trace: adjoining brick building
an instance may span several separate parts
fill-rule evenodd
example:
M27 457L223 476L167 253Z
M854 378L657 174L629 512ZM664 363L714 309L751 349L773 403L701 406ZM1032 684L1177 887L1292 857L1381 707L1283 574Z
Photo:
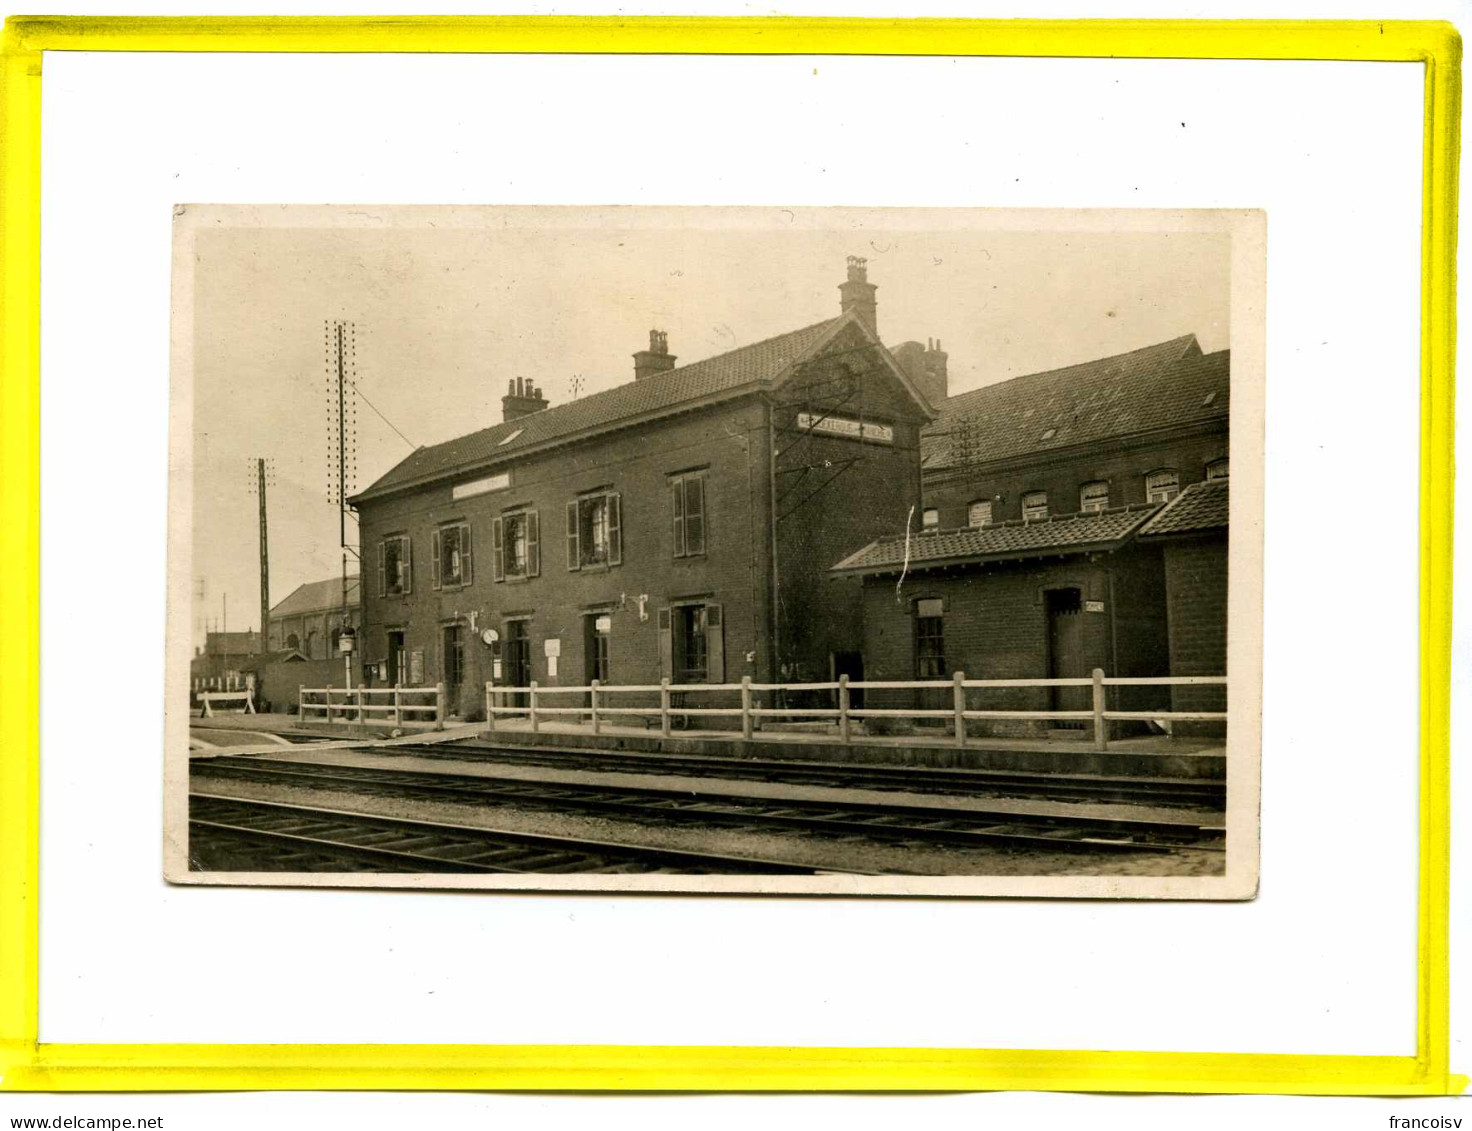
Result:
M937 420L924 433L923 517L913 530L898 527L833 566L835 577L864 579L865 667L873 679L943 679L960 670L973 679L1074 678L1101 667L1110 676L1225 673L1229 353L1203 354L1193 334L1118 356L1005 381L942 401ZM972 691L975 710L1088 709L1088 689L1017 689ZM1129 711L1165 708L1173 702L1167 688L1120 688L1112 705ZM1194 689L1176 694L1177 708L1220 710L1220 689ZM1041 722L996 720L979 728L993 734L1036 734L1049 728Z
M360 659L365 683L449 684L452 704L464 715L477 715L486 680L501 686L635 684L827 679L837 670L862 675L861 583L829 580L831 562L902 523L920 496L920 430L934 414L926 394L879 341L875 297L863 260L850 259L838 316L705 360L678 367L662 331L634 356L634 381L567 404L549 407L535 381L513 380L503 401L503 423L415 452L352 500L359 512L365 579Z
M348 576L346 582L339 576L301 585L269 611L268 646L271 651L299 651L308 661L338 658L338 640L344 627L351 627L356 633L360 618L360 589L358 576Z

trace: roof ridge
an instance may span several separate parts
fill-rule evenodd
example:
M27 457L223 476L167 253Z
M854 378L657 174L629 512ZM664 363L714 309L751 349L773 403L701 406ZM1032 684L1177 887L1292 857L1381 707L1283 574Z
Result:
M993 390L1016 381L1060 373L1073 369L1103 364L1179 343L1183 351L1189 341L1197 339L1194 331L1176 337L1152 343L1130 350L1017 375L950 396L947 408L951 407L959 400L987 390ZM1223 349L1217 353L1229 352Z
M566 401L513 419L470 431L433 444L419 446L415 452L428 452L467 440L472 437L481 436L534 417L544 419L559 412L571 410L574 406L585 405L620 392L637 383L646 385L657 384L672 376L744 351L754 349L783 338L810 332L820 327L840 321L845 315L839 315L726 350L644 378L624 382L577 399ZM384 474L391 474L394 468Z

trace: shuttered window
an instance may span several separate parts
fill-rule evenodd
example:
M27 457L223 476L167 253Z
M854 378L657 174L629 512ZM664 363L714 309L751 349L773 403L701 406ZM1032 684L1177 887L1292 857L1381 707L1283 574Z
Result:
M680 605L660 609L658 619L660 643L661 675L677 684L725 682L723 605L717 603Z
M540 553L539 514L535 509L506 513L492 521L492 575L494 581L535 577L540 575Z
M406 535L395 535L381 540L379 544L378 563L378 596L383 597L393 597L407 595L412 592L412 559L410 538Z
M578 570L587 567L622 564L621 497L616 493L602 493L583 497L567 504L566 514L567 564L568 570Z
M706 551L707 516L704 486L706 474L702 471L679 475L670 480L673 526L673 552L675 557L702 556Z
M432 584L434 588L468 586L472 581L471 541L469 524L458 523L439 528L432 533L431 555L432 563Z

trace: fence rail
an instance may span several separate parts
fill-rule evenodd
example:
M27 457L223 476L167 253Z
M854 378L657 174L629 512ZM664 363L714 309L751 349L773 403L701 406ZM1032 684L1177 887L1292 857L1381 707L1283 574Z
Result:
M1109 721L1227 721L1226 711L1109 710L1106 689L1113 687L1227 686L1226 676L1109 677L1096 668L1091 677L973 680L958 671L950 680L850 681L846 675L830 682L754 683L749 677L736 684L672 684L667 678L656 685L606 685L596 680L581 686L542 687L535 679L525 686L486 685L485 706L489 729L495 730L498 716L525 717L536 732L544 719L571 716L591 719L592 733L598 734L609 715L659 719L661 736L670 736L676 719L740 717L742 738L751 740L757 720L777 717L836 721L841 743L852 744L852 721L872 718L951 719L954 744L965 746L969 720L1046 720L1090 723L1095 750L1107 750ZM976 709L966 706L968 690L1090 688L1093 702L1089 709L1048 709L1026 710ZM950 688L953 702L949 708L854 708L851 699L853 691L932 691ZM756 704L757 693L828 691L836 692L836 707L766 707ZM740 707L692 707L687 700L695 694L740 693ZM640 704L618 705L609 702L609 696L659 693L659 707ZM548 696L586 695L588 702L575 706L548 706Z
M201 707L201 718L209 718L218 713L232 713L251 714L256 713L253 701L253 690L239 690L235 691L196 691L196 697ZM215 704L228 704L231 703L240 703L239 710L216 711Z
M330 723L377 723L398 726L410 725L429 726L439 731L444 728L446 694L445 684L432 687L352 688L299 688L298 717L300 721L324 721Z

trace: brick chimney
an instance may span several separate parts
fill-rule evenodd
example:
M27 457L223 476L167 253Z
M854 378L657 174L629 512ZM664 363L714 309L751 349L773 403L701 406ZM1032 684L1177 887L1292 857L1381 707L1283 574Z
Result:
M531 380L518 377L508 382L508 393L502 399L504 423L544 410L548 407L548 401L543 397L542 390L534 385Z
M661 330L650 330L649 349L633 354L636 380L641 380L658 373L669 371L675 367L676 357L668 352L667 333Z
M932 406L938 406L948 398L948 355L942 350L940 341L927 339L927 343L923 345L916 341L907 341L892 349L891 354L913 383L918 386Z
M852 311L858 315L877 336L877 304L875 298L877 287L867 281L867 259L850 255L847 259L847 279L840 287L842 313L846 314Z

